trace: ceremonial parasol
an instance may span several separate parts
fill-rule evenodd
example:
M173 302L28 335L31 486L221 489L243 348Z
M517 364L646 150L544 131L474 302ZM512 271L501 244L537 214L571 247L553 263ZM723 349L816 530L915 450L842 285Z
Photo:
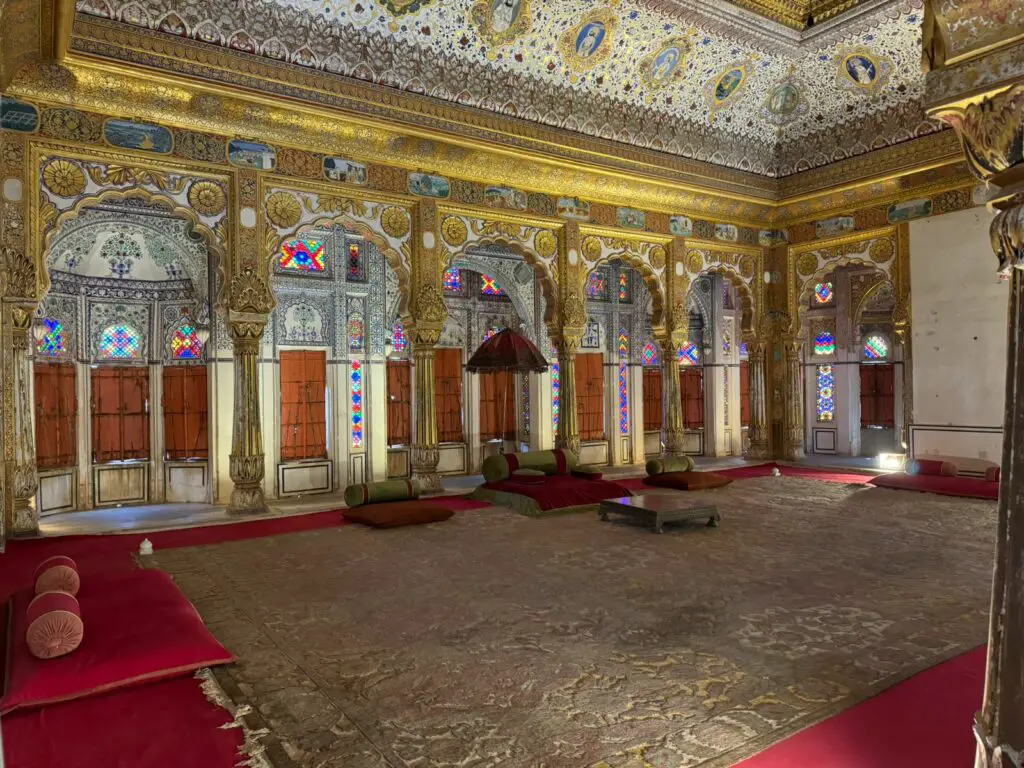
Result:
M485 373L497 371L511 371L519 373L534 372L545 372L548 368L548 364L532 342L520 334L510 329L506 328L483 342L466 364L466 370L475 373ZM506 425L508 388L505 386L504 395L505 401L502 405L502 435L504 439Z

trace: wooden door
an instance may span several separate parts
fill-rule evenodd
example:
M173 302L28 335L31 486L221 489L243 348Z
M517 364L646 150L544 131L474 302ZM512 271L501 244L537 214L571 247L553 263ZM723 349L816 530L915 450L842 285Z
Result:
M411 363L407 360L389 360L387 364L388 434L388 445L407 445L411 443Z
M644 431L660 431L663 423L663 373L662 368L644 367L643 375Z
M92 400L92 425L93 459L94 463L149 459L149 369L142 366L101 366L91 370Z
M740 393L741 415L741 422L742 426L749 426L751 413L750 396L750 365L748 361L741 361L740 366Z
M460 443L464 441L462 387L463 379L462 350L455 348L436 349L434 365L435 393L435 412L439 443Z
M683 421L685 429L695 430L703 429L704 425L703 367L682 367L680 371L680 386L683 411Z
M165 457L170 460L205 459L209 458L208 439L208 380L207 367L203 365L166 366L163 371L163 409L165 433Z
M604 382L603 355L599 353L577 354L575 361L575 368L577 392L577 414L579 422L580 440L585 441L596 441L603 440L605 436L604 425Z
M895 368L893 364L860 364L860 378L861 426L890 428L894 428L894 372Z
M281 461L294 461L306 459L322 459L327 457L326 438L326 351L289 350L280 352L281 386Z
M34 387L36 410L36 462L39 470L75 466L76 462L76 417L77 413L76 372L74 363L36 363L34 367Z

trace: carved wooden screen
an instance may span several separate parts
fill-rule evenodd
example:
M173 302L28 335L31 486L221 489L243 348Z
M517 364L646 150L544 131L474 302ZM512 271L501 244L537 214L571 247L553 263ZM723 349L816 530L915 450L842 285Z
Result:
M163 373L163 405L166 458L170 460L208 459L208 403L207 370L206 365L165 366Z
M435 411L439 443L459 443L464 441L462 413L462 350L455 348L443 348L436 350L434 368L435 390Z
M74 466L76 462L76 419L77 407L75 367L73 363L37 363L34 367L34 383L36 414L36 459L39 470Z
M745 361L741 361L740 366L740 390L741 422L742 426L749 426L751 410L750 405L749 383L750 373L749 362Z
M680 372L680 386L683 411L683 418L684 428L694 430L703 429L704 421L703 368L697 367L684 367Z
M281 460L288 461L311 459L322 459L327 457L326 437L326 351L293 350L280 352L281 386Z
M93 461L98 463L149 458L149 369L143 366L101 366L91 370L92 401L91 405L92 427Z
M391 360L387 362L388 434L388 445L407 445L411 443L411 366L409 360Z
M894 364L861 364L860 375L861 426L890 428L894 428Z
M643 371L643 395L644 431L657 431L662 428L663 418L663 401L662 397L663 379L663 372L661 368L645 367Z
M516 435L516 412L517 390L515 385L516 377L512 371L502 371L479 374L480 394L480 427L482 440L500 439L514 440Z
M604 384L603 355L599 353L577 354L575 361L575 368L577 392L577 409L580 439L584 441L604 440Z

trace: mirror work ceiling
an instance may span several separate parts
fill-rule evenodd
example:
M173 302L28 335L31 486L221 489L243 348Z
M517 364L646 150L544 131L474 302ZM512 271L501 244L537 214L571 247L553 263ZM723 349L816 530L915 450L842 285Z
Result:
M924 79L921 67L922 0L814 0L819 13L832 16L810 30L796 31L780 17L780 9L806 13L806 0L736 0L776 20L750 13L725 0L375 0L239 0L229 3L182 0L78 0L79 12L347 77L355 78L576 132L773 177L786 176L941 130L923 112Z

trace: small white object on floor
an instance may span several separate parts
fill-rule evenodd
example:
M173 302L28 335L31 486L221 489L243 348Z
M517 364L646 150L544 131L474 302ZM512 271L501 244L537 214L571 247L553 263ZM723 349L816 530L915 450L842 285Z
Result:
M776 467L775 466L772 470L772 476L777 477L781 476L780 468Z
M153 555L153 546L151 541L147 538L140 543L139 550L139 555Z

